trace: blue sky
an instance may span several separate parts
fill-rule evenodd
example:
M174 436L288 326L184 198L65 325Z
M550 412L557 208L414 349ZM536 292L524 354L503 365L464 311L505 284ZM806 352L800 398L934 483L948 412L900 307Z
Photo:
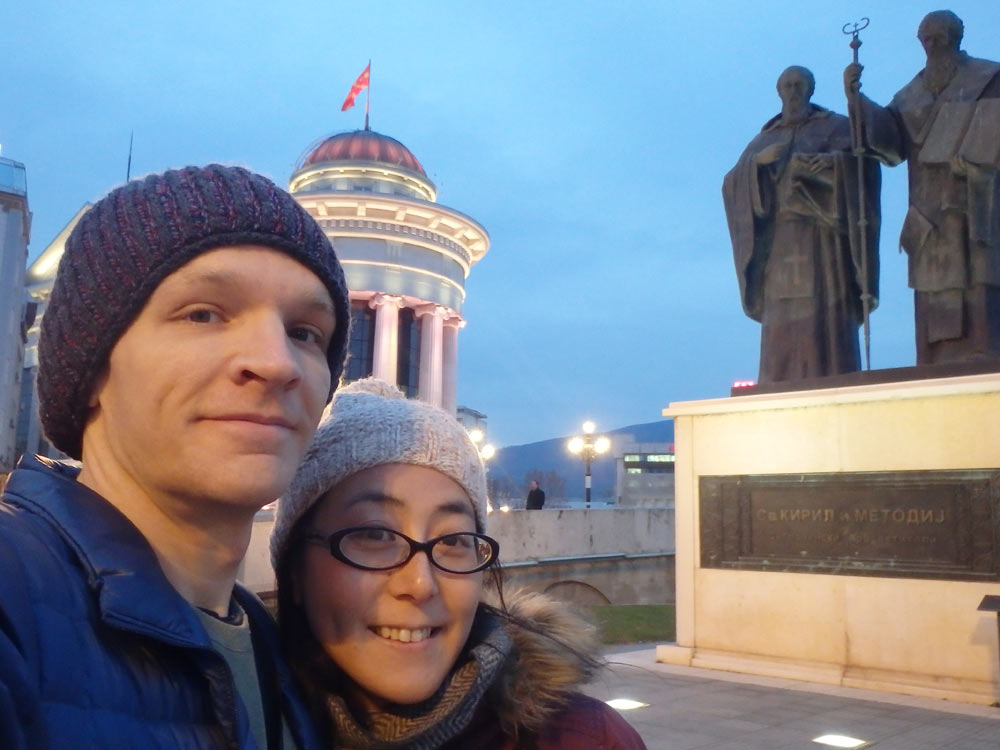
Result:
M2 155L25 163L33 221L30 255L37 255L79 208L124 180L130 130L135 132L133 175L210 160L246 165L285 184L302 152L320 136L363 126L363 107L341 114L340 105L356 75L372 60L372 128L406 143L438 186L440 202L478 219L490 232L493 248L469 276L459 352L459 402L489 415L491 439L501 446L572 433L586 417L606 429L655 420L670 402L726 396L732 380L756 377L760 327L742 315L720 191L723 176L764 122L779 110L774 81L788 64L806 65L817 77L816 103L845 112L841 75L851 53L840 27L867 14L872 23L863 33L864 92L883 104L923 66L915 29L923 15L939 6L892 0L875 2L545 2L269 2L73 3L9 0L0 6L3 74L0 78L0 140ZM872 367L908 366L914 363L912 299L897 241L906 205L906 167L884 171L881 305L872 318ZM975 56L1000 59L1000 18L996 0L950 2L966 23L965 49Z

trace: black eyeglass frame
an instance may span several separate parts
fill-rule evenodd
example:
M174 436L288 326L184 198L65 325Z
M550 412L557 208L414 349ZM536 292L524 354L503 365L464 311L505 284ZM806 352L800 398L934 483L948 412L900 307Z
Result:
M461 575L479 572L493 564L499 557L500 545L495 539L479 532L454 532L438 536L422 542L417 541L400 532L380 526L354 526L341 529L331 534L323 534L316 530L310 530L302 536L307 543L325 547L334 558L355 568L368 571L388 571L404 566L419 552L424 552L432 565L444 572ZM364 565L348 558L340 548L340 541L351 533L368 530L379 531L390 533L409 543L410 552L403 560L390 566L378 567ZM435 560L431 552L432 548L441 541L456 536L471 536L486 542L491 552L487 560L474 568L467 570L454 570L443 566Z

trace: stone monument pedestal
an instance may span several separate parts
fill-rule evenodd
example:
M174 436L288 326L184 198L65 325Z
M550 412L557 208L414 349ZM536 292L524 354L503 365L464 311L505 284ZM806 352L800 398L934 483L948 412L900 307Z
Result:
M990 373L928 380L872 384L671 404L663 413L675 421L677 643L657 648L657 661L992 705L1000 699L997 628L994 615L976 610L985 595L1000 595L1000 374Z

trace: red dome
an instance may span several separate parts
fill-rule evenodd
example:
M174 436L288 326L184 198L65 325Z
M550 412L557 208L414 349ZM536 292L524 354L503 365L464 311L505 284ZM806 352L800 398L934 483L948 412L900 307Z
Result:
M301 162L298 168L300 169L321 163L335 161L358 161L379 162L409 170L426 177L426 173L420 163L402 143L390 137L368 130L357 130L333 135L324 139L311 149Z

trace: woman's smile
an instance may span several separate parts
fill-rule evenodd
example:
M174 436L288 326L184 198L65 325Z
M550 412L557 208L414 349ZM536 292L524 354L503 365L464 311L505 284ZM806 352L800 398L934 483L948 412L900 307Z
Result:
M412 629L382 626L373 626L369 629L377 635L384 639L406 643L419 643L431 637L441 629L428 627Z
M436 692L454 666L466 643L483 590L482 571L465 574L450 573L433 565L429 550L420 550L398 566L382 570L361 569L332 556L328 545L311 545L305 554L302 575L305 610L318 643L359 690L375 701L410 704L425 700ZM364 527L377 532L382 529L405 535L418 542L475 531L474 508L465 490L448 476L428 467L400 464L386 464L360 471L339 483L320 500L311 524L325 536L350 527ZM385 542L384 534L361 535L352 551L370 553Z

